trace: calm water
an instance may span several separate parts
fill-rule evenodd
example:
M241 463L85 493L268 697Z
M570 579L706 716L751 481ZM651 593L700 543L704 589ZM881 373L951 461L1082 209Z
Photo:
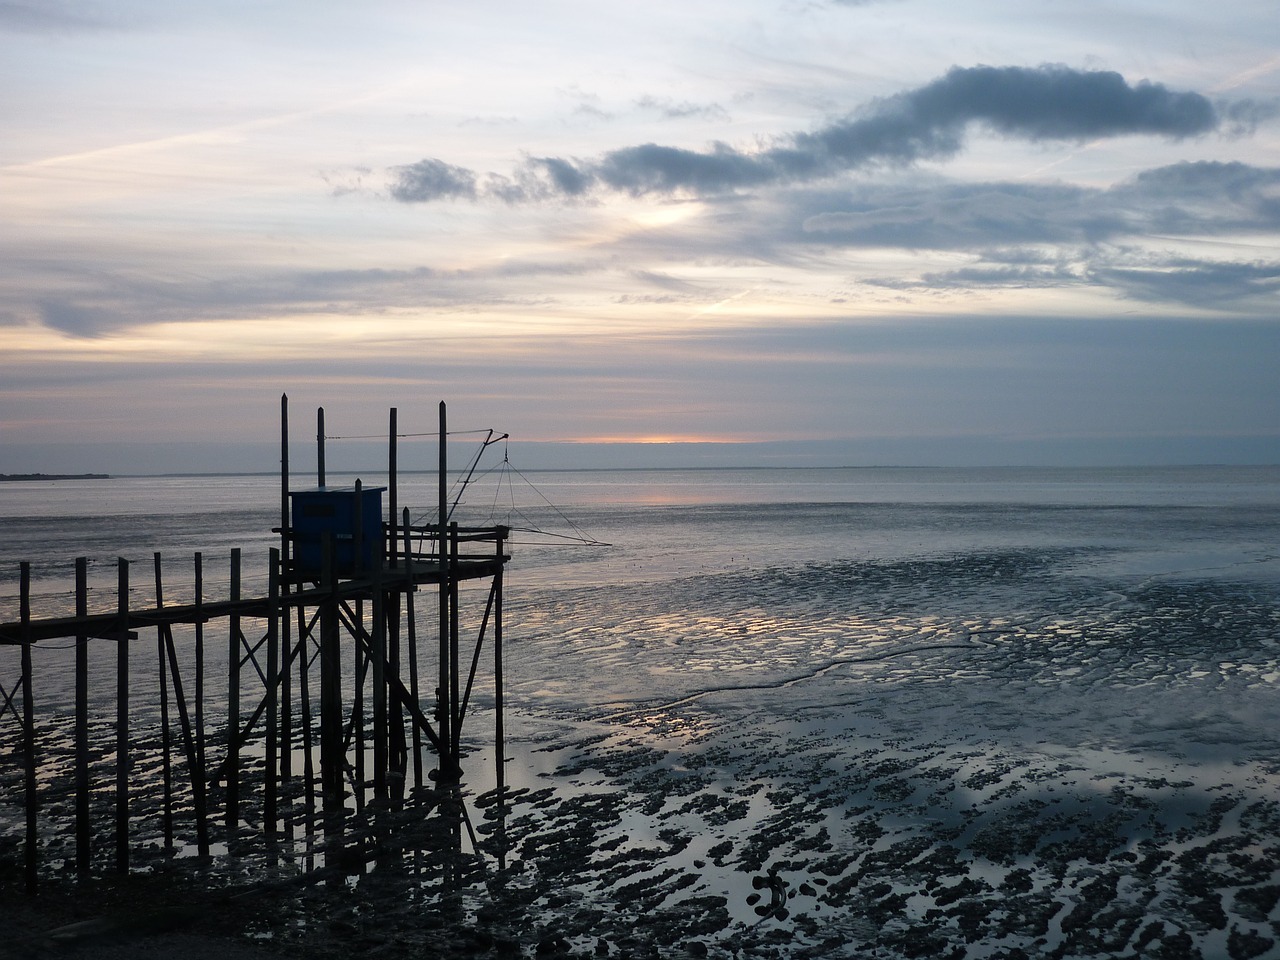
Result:
M1041 603L1041 592L1127 589L1143 583L1192 581L1217 590L1252 590L1273 599L1280 582L1280 468L1201 468L1141 469L805 469L537 472L483 471L466 489L452 517L464 523L506 523L516 529L509 575L507 631L515 665L524 664L531 703L580 709L687 694L705 674L741 668L763 676L786 677L801 664L868 641L864 624L893 616L1021 615ZM129 558L134 605L154 599L153 553L163 552L166 603L182 602L192 596L193 555L202 552L206 598L225 596L230 551L242 548L246 595L265 590L267 558L280 517L279 479L266 476L216 476L0 484L0 521L6 533L0 563L0 618L17 620L18 562L32 563L34 616L72 613L73 557L90 557L92 610L115 609L116 557ZM399 497L415 520L435 521L433 475L402 476ZM562 676L575 701L566 705L552 689ZM425 601L419 614L429 631L435 610ZM1078 615L1096 604L1098 597L1080 597ZM363 475L366 485L385 483L385 476ZM577 656L566 662L561 655L570 641ZM348 475L329 478L335 486L355 482Z
M1266 559L1280 548L1280 467L1142 469L961 469L893 468L533 472L523 476L495 469L472 482L452 517L464 523L506 523L517 529L511 581L532 588L613 584L848 559L868 560L950 555L990 547L1074 550L1100 570L1125 568L1156 573L1229 566L1240 576L1275 576ZM246 575L261 577L280 517L279 480L269 476L127 477L106 480L0 484L0 609L5 619L14 619L19 561L31 561L38 604L51 615L65 605L75 557L88 556L100 583L113 584L115 557L130 559L135 583L149 583L154 551L182 569L199 550L214 581L234 546L244 550ZM401 478L399 496L415 521L435 521L434 476L417 474ZM376 472L361 477L366 486L386 483ZM329 478L334 485L352 484L355 474ZM608 547L582 545L580 538L605 541Z

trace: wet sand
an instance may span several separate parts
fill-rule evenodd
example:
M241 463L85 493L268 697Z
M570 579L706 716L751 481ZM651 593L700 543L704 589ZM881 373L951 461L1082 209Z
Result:
M226 939L222 957L564 956L956 958L1269 957L1280 951L1280 601L1273 574L1147 576L1128 569L1099 574L1096 559L1069 552L1007 550L928 560L835 563L754 574L551 591L528 598L508 653L511 794L504 805L484 792L488 755L472 754L465 821L389 810L371 826L346 872L308 873L301 862L220 862L204 867L152 857L154 876L85 895L55 882L35 913L20 913L18 953L195 957ZM78 941L49 942L54 926L103 917L110 926ZM10 873L3 902L25 910ZM474 741L486 742L481 696ZM160 929L141 920L143 909L160 912ZM15 864L17 848L9 833L3 860Z

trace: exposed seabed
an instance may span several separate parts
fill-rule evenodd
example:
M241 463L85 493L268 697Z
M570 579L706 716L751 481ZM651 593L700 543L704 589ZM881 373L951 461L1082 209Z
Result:
M1070 574L1075 559L1012 551L926 562L834 564L800 574L639 585L626 590L566 590L522 613L523 638L510 646L507 792L494 793L491 756L475 749L455 805L430 791L352 813L338 855L296 833L269 852L259 844L201 860L163 849L154 815L146 818L154 849L128 880L79 885L68 869L57 870L29 915L8 869L3 902L24 906L9 949L104 956L111 942L135 957L194 936L267 955L322 957L522 956L903 957L1267 957L1280 945L1280 711L1275 578ZM51 929L106 916L110 922L59 943ZM19 863L13 817L5 815L2 856ZM490 742L477 711L474 744ZM42 839L57 862L56 829Z

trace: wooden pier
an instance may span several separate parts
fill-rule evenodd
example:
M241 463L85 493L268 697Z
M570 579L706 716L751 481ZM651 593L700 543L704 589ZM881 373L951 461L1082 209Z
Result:
M20 647L19 678L0 678L0 721L20 724L23 789L26 888L35 893L41 869L43 730L52 722L33 698L32 648L47 640L74 640L75 683L73 787L76 871L83 876L112 863L117 872L129 872L139 825L135 807L145 798L146 817L159 815L166 852L181 847L202 855L259 838L267 846L295 833L299 823L340 856L344 822L369 804L396 805L416 792L437 794L458 782L463 762L462 734L487 643L492 671L494 776L500 798L504 787L502 639L503 575L510 535L507 527L462 527L449 520L445 405L440 404L438 522L414 524L397 499L397 412L391 410L386 488L329 488L325 484L323 409L317 417L317 487L290 489L288 398L281 401L281 506L278 547L271 548L265 595L245 596L240 548L232 550L224 589L208 595L203 556L195 554L192 583L181 585L184 602L167 604L163 557L153 557L154 602L142 608L130 604L132 564L118 558L114 608L89 613L88 561L75 561L75 610L57 617L32 617L30 564L20 564L19 619L0 624L0 646ZM142 657L155 658L160 729L133 729L130 682ZM89 647L100 643L115 644L114 703L90 702ZM213 723L207 715L208 664L221 659L226 716ZM115 706L114 743L90 742L89 715ZM429 640L420 628L415 599L424 589L436 593L438 617ZM139 786L132 775L144 760L161 768L160 783ZM458 589L470 580L489 588L467 591L468 604ZM424 753L434 754L434 770L424 770Z

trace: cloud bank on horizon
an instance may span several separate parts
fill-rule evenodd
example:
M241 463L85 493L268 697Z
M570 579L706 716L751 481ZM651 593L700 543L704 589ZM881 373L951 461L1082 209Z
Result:
M1152 11L1126 3L1065 15L992 1L961 12L933 2L719 3L608 11L567 0L539 13L498 0L459 11L380 0L362 11L214 3L200 9L69 1L0 4L0 43L13 95L1 106L11 137L0 160L0 343L7 359L0 427L6 441L67 443L191 432L228 440L262 400L282 390L363 409L436 397L468 397L476 415L524 437L625 440L671 437L740 440L1001 437L1080 444L1221 436L1280 457L1279 390L1258 358L1280 359L1279 60L1268 6L1245 2L1228 23L1187 2Z

